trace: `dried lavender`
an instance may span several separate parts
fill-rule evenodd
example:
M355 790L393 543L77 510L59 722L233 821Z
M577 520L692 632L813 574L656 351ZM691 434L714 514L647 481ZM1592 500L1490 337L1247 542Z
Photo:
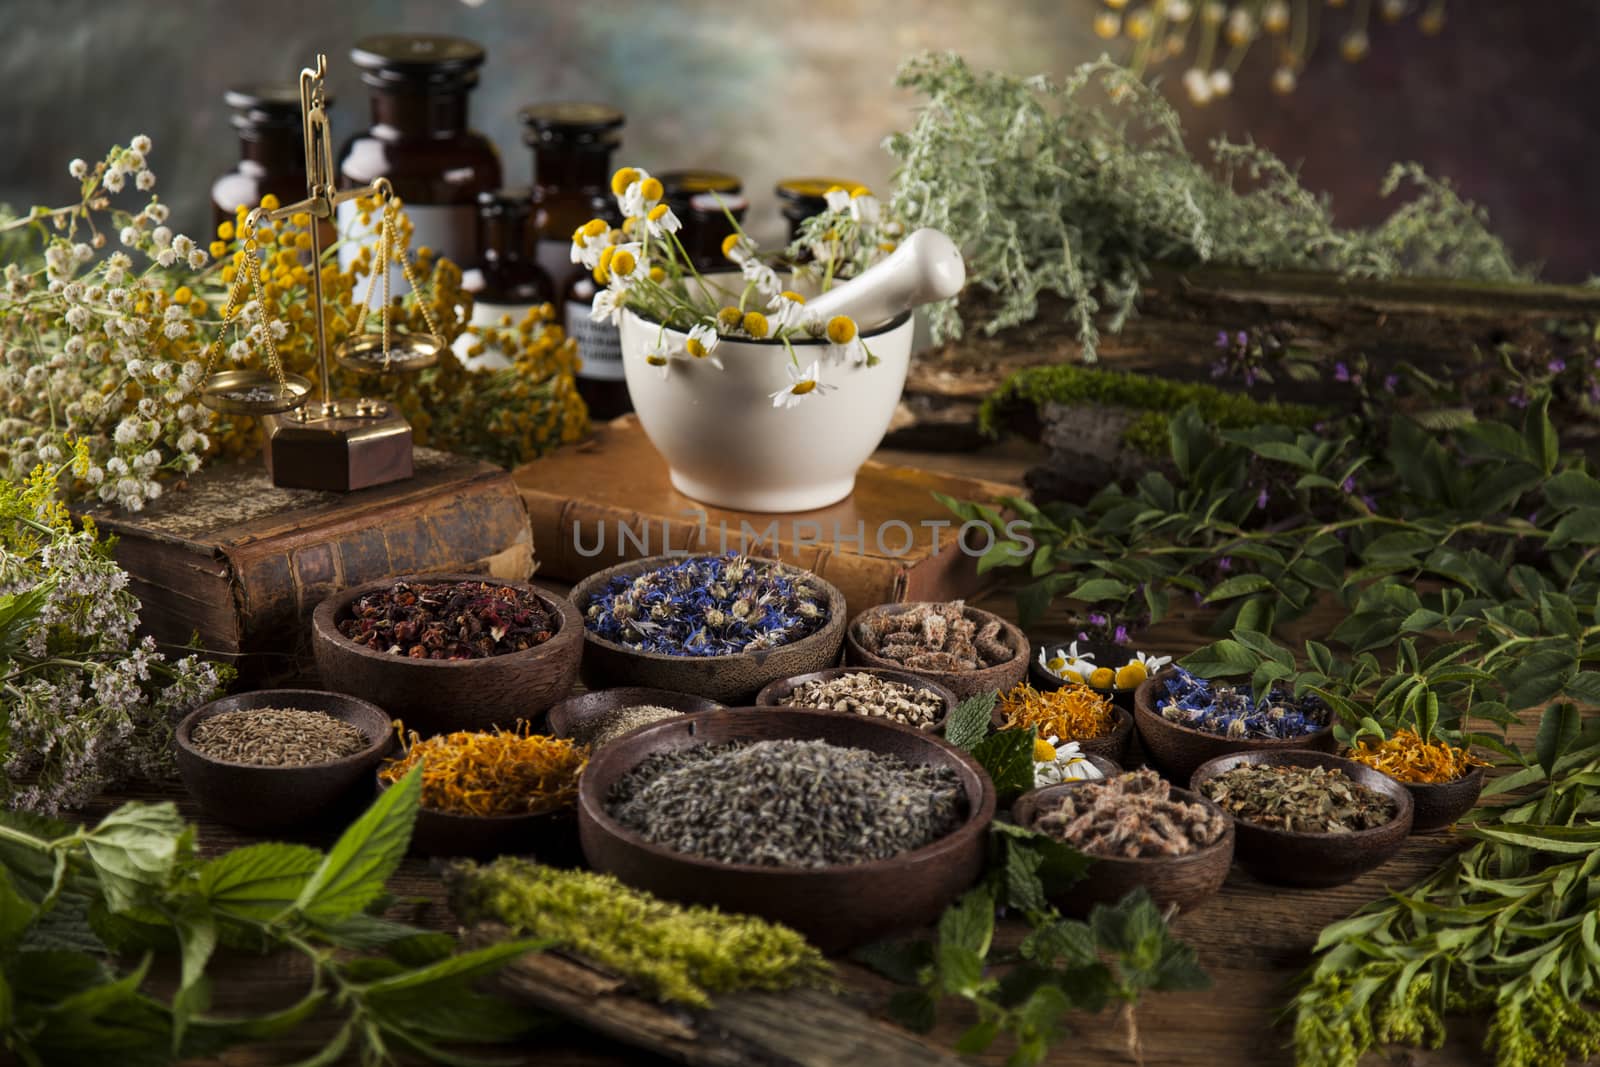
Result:
M260 708L225 712L203 719L191 731L190 742L197 751L213 759L231 763L276 767L302 766L338 760L365 750L371 743L361 731L349 723L322 712L295 709Z
M921 729L931 728L946 712L944 699L933 691L863 672L851 672L834 678L813 680L799 685L780 701L782 705L847 712L880 718Z
M971 671L1009 662L1018 652L1005 643L1003 624L997 619L990 619L981 625L970 616L963 600L948 603L919 604L900 612L881 611L870 614L856 626L856 639L866 651L914 670L947 671Z
M558 622L533 592L482 581L437 582L401 582L360 596L350 605L350 616L337 622L339 632L356 643L379 651L415 659L450 660L486 658L525 650L541 644L554 634Z
M611 709L586 721L572 731L572 739L578 743L597 749L633 730L648 724L679 716L684 713L676 709L657 705L639 705Z
M607 800L607 811L626 828L672 850L726 863L805 868L883 860L923 847L955 830L967 816L967 800L958 776L948 767L909 764L895 756L816 741L785 740L686 748L652 754L614 785Z
M829 619L828 597L809 573L775 562L728 555L711 557L692 557L633 576L616 576L584 608L587 628L599 637L631 649L673 656L719 656L766 650L797 641L819 630Z
M1328 725L1331 715L1326 704L1311 694L1297 698L1276 687L1265 697L1254 700L1250 684L1215 684L1177 667L1175 676L1167 681L1165 693L1158 698L1157 709L1164 718L1180 725L1234 739L1291 739L1313 733Z
M1349 778L1338 768L1285 765L1244 764L1205 781L1200 787L1202 793L1241 819L1270 828L1303 833L1346 833L1375 828L1393 819L1398 808L1392 799Z
M1170 785L1152 770L1140 770L1102 781L1085 783L1062 791L1050 807L1042 807L1033 820L1033 829L1065 842L1090 855L1108 858L1150 858L1185 855L1215 843L1226 830L1226 819L1208 805L1185 802L1171 796Z

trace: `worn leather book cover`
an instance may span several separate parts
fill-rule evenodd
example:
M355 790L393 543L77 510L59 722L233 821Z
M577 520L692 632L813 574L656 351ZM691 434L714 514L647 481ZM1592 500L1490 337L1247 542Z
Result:
M275 488L261 464L221 465L197 473L142 512L90 511L102 530L117 535L116 559L130 574L132 591L142 600L141 624L160 641L181 645L193 636L213 655L235 662L244 677L257 681L309 674L309 618L318 601L340 589L402 573L451 570L525 580L533 570L533 545L525 512L509 473L488 463L421 448L415 451L415 477L349 493Z
M632 415L598 428L591 440L521 466L512 473L527 507L539 552L541 577L574 582L616 563L666 552L738 552L780 558L811 570L840 588L852 613L880 603L950 599L974 595L981 587L975 558L985 544L981 533L961 530L961 521L934 499L934 491L957 498L988 502L1001 495L1023 495L1017 487L869 461L859 472L853 496L827 508L807 512L778 514L733 511L703 505L677 492L670 483L666 466Z

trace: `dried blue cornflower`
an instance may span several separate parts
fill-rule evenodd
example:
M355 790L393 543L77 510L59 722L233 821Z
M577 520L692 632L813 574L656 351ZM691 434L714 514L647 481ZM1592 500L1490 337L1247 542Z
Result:
M1249 684L1216 683L1196 676L1181 668L1175 668L1175 676L1167 681L1165 693L1157 698L1157 710L1167 720L1187 727L1237 740L1291 739L1311 734L1328 725L1331 713L1326 704L1311 694L1297 698L1284 689L1275 687L1264 697L1256 699Z
M770 561L727 555L689 558L635 575L615 577L583 608L586 628L601 638L630 649L674 656L718 656L773 649L816 633L829 620L828 596L808 573Z

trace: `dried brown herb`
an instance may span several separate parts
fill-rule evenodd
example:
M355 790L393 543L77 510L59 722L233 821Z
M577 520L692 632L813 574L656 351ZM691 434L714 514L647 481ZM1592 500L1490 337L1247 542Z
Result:
M1397 807L1391 799L1349 778L1339 768L1249 764L1238 766L1203 783L1200 792L1241 819L1267 827L1301 833L1346 833L1375 828L1393 819Z
M1088 782L1063 791L1051 807L1040 809L1031 828L1065 842L1090 855L1111 858L1149 858L1188 854L1216 842L1225 832L1226 821L1220 813L1207 805L1187 802L1172 796L1170 785L1152 770L1141 770L1096 782Z
M870 615L857 627L856 638L867 651L915 670L948 671L972 671L1010 661L1018 652L1006 643L1002 622L992 618L981 624L970 616L963 600L936 604L919 604L901 612L881 612Z
M337 622L340 633L355 642L375 650L416 659L451 660L484 658L526 650L551 638L559 624L536 595L523 589L478 581L432 583L400 583L360 596L350 606L350 617Z
M811 680L797 687L781 701L786 706L824 709L865 715L925 729L932 726L946 710L940 696L932 691L863 672L851 672L835 678Z

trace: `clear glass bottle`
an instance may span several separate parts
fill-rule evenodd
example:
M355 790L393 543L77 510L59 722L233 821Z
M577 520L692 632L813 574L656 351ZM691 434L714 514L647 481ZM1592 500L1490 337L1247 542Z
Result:
M500 159L492 142L469 127L468 102L486 55L481 45L460 38L427 34L388 34L363 38L350 53L369 92L372 126L346 143L338 159L341 188L361 187L383 176L391 182L413 226L412 251L425 246L467 269L479 262L477 204L478 194L496 189L503 183ZM360 238L340 247L340 266L348 266L363 245L376 242L376 219L362 227L354 200L338 205L339 233ZM397 268L389 280L392 288L403 291L404 277Z
M297 202L308 195L299 90L296 85L263 84L230 88L223 99L234 112L231 120L240 140L240 161L236 168L216 179L211 188L214 224L235 220L239 204L253 210L268 193L276 196L281 203Z
M520 323L532 308L552 302L555 294L550 277L535 261L535 234L531 222L532 206L528 187L515 187L478 194L478 241L481 251L479 275L482 283L476 292L470 326L501 326L508 315L512 326ZM509 365L509 358L493 345L474 357L468 352L479 340L475 334L465 333L456 341L455 352L468 369L498 369Z
M561 298L558 314L567 331L577 342L581 366L576 378L578 389L595 419L607 419L632 409L623 374L619 333L609 322L595 323L588 317L597 288L589 272L570 258L573 231L596 216L620 225L610 184L614 156L626 118L621 111L604 104L563 102L532 105L520 111L525 141L533 151L533 225L537 235L537 261L551 277Z

